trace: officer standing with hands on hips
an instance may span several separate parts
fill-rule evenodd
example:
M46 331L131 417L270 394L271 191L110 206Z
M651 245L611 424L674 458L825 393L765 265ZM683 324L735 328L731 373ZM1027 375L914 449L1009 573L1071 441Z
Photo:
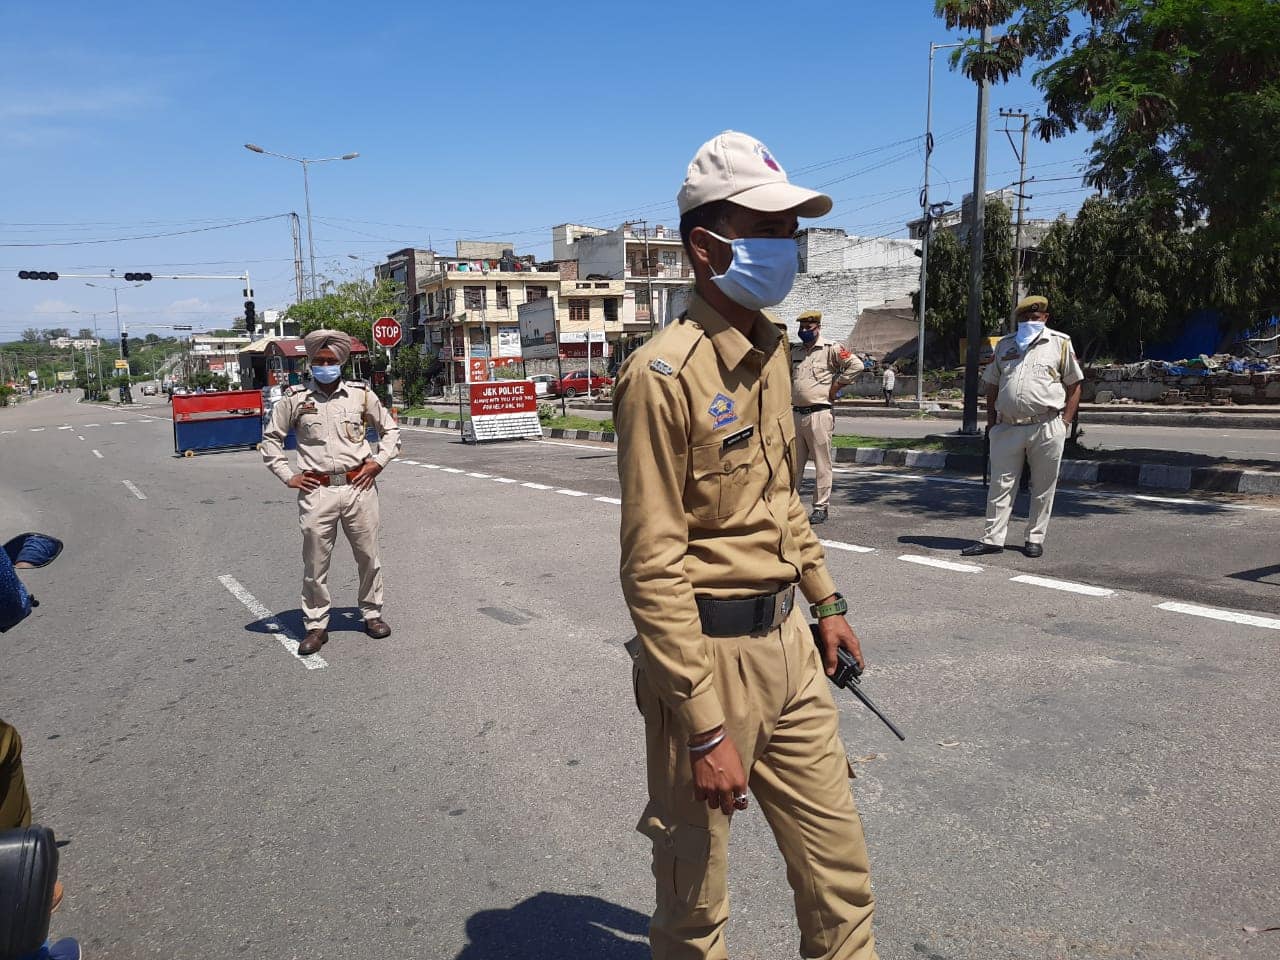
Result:
M649 929L654 960L724 960L727 916L726 861L731 816L758 802L787 864L805 957L844 960L875 959L868 860L829 682L840 646L862 663L860 648L795 488L797 467L787 344L764 309L785 299L797 271L797 217L821 217L833 207L830 197L791 184L764 143L730 130L705 143L692 160L678 197L681 237L696 279L688 311L627 359L615 385L614 410L621 489L621 583L638 636L632 643L634 689L645 726L648 799L637 829L652 840L658 904ZM824 649L820 656L795 597L797 587L813 605Z
M341 368L351 352L351 337L338 330L318 330L306 335L304 342L313 382L290 388L274 407L260 447L268 469L288 486L297 490L304 565L302 608L307 632L298 649L299 655L314 655L327 642L330 605L327 577L339 522L351 545L359 573L359 603L367 634L377 640L390 635L390 628L382 618L383 582L376 541L379 525L379 501L375 478L398 453L402 442L397 423L365 382L341 380ZM296 432L299 472L293 470L282 446L290 429ZM367 438L367 426L373 426L380 437L378 454L373 454Z
M796 480L798 486L808 459L813 459L815 466L815 486L809 522L814 525L827 521L832 482L832 439L835 421L833 407L838 391L864 369L863 363L842 346L821 337L821 311L811 310L800 314L797 319L801 344L792 349L792 403L797 441Z
M993 359L984 370L991 467L984 534L981 540L962 550L960 555L969 557L1001 552L1024 463L1030 466L1030 497L1024 553L1029 558L1041 558L1053 503L1066 437L1077 413L1084 377L1068 335L1046 327L1049 315L1047 298L1030 295L1016 305L1017 331L998 341Z

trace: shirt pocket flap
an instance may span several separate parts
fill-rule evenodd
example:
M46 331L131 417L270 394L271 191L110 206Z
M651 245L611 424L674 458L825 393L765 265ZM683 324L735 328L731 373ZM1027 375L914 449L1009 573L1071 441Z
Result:
M730 475L740 469L749 467L752 462L756 458L757 438L753 436L745 441L727 449L723 448L722 443L713 443L692 447L692 471L695 480L703 480L719 475Z

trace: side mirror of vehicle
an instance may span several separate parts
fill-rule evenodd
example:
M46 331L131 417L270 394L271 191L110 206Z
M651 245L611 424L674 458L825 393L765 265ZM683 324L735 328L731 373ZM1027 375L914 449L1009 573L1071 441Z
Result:
M17 536L4 544L4 550L15 567L24 568L37 568L47 566L62 552L64 544L60 539L37 533L25 533Z

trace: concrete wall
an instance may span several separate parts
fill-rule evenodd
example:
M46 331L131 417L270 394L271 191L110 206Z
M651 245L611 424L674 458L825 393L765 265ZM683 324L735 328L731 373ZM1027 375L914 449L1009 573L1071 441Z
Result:
M599 236L610 232L602 228L573 224L561 224L552 229L552 259L558 261L577 259L577 249L575 241L580 237Z
M507 241L489 242L465 240L456 240L456 255L458 259L500 259L505 253L514 251L514 243Z
M580 238L575 245L579 265L578 274L581 279L595 274L618 279L624 278L625 266L625 242L621 231L613 231L597 236Z

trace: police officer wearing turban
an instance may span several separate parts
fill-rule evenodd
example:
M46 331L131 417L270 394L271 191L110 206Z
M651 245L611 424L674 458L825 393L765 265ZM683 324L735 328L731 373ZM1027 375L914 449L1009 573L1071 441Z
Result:
M987 503L985 530L982 539L961 551L963 557L1002 552L1019 479L1025 464L1029 465L1031 486L1024 554L1032 559L1041 557L1053 504L1066 437L1079 405L1083 376L1069 336L1048 327L1049 303L1044 296L1029 296L1018 302L1015 312L1018 323L1016 332L997 341L993 359L983 371L990 445L991 477Z
M316 330L304 337L312 382L290 388L274 407L261 447L266 466L286 485L297 490L304 563L302 606L307 632L297 651L304 656L317 653L327 641L330 604L327 577L339 523L351 545L359 573L359 603L367 634L378 640L392 632L382 617L383 583L376 541L379 524L379 501L375 478L398 453L402 442L398 425L370 388L363 382L341 380L341 368L351 353L351 338L339 330ZM290 430L296 432L299 470L293 471L282 444ZM380 437L377 454L373 453L367 438L368 427L373 427Z

